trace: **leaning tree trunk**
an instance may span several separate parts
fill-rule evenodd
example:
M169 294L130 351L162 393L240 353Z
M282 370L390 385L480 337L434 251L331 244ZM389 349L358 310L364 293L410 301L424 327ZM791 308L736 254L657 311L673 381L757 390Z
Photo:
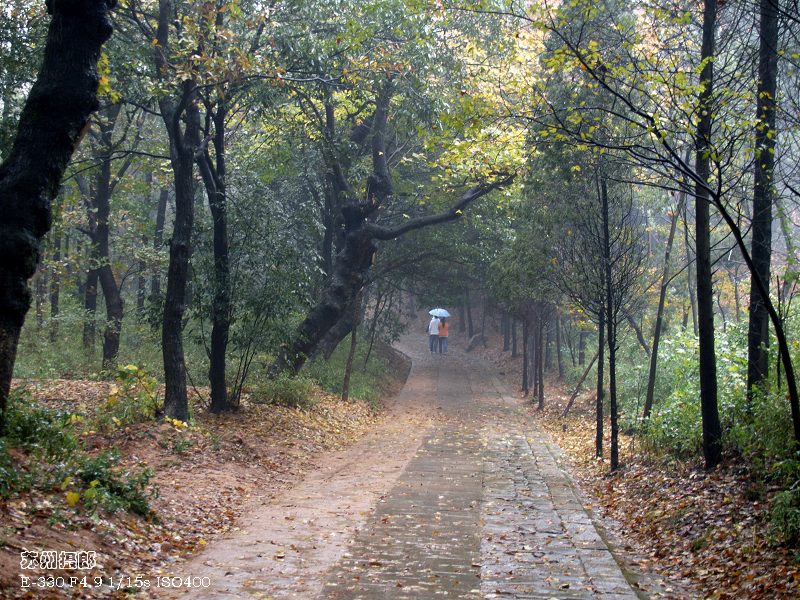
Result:
M651 353L650 355L648 379L645 402L643 412L643 419L648 419L653 406L657 369L658 353L662 328L664 311L666 300L666 294L670 279L670 258L677 227L677 221L685 200L685 193L682 193L678 206L672 216L669 234L665 251L659 299L656 316Z
M270 373L274 376L285 371L295 374L299 371L325 335L342 318L366 280L375 250L375 246L372 236L360 223L346 232L342 249L336 257L332 274L322 293L319 303L313 307L298 329L292 341L284 347L270 369Z
M52 15L41 68L20 116L16 137L7 158L0 167L0 434L4 433L7 403L20 333L31 299L28 281L35 271L40 255L41 241L51 226L51 202L56 196L66 167L81 138L90 114L98 108L97 92L98 76L96 68L102 45L112 34L109 12L114 0L50 0L46 6Z

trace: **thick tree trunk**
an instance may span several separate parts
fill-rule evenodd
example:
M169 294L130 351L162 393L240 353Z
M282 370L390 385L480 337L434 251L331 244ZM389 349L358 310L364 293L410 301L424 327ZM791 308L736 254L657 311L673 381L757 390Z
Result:
M718 410L715 347L714 318L710 239L710 210L709 193L706 184L710 177L710 160L712 125L710 104L713 92L713 63L717 0L704 0L703 38L701 57L705 64L700 79L704 86L699 99L699 120L695 143L696 154L695 168L698 179L695 189L696 205L696 244L700 393L703 436L703 451L707 470L716 467L721 458L721 427Z
M756 114L758 125L755 130L755 161L751 256L754 267L765 288L769 293L772 241L772 221L774 157L776 132L775 127L775 111L777 91L777 49L779 42L777 0L760 0L759 58ZM769 369L768 355L769 335L769 314L752 274L751 278L749 311L747 393L751 401L754 386L759 386L767 380Z
M120 335L123 316L123 303L119 288L110 265L105 263L99 270L98 276L102 288L106 306L106 314L107 318L106 327L104 332L102 364L104 369L111 370L115 368L120 344Z
M353 322L352 304L346 307L342 316L336 323L322 338L316 347L312 352L310 358L315 358L321 355L324 360L328 361L342 341L352 332Z
M213 252L214 260L211 339L209 377L211 392L211 402L210 411L216 414L233 409L228 400L226 376L226 361L231 315L230 262L227 223L225 127L227 109L221 100L213 117L215 159L214 163L207 153L196 159L204 182L213 224Z
M342 317L364 284L376 248L371 235L358 223L345 234L344 247L336 258L332 274L322 293L320 301L311 310L299 327L291 343L283 348L270 370L273 376L284 371L296 374L324 336Z
M678 206L672 216L664 258L664 264L662 272L659 301L657 309L649 367L648 381L645 402L643 412L643 419L648 419L653 406L657 369L658 352L660 341L667 290L670 278L670 259L676 231L678 218L685 200L685 191L681 196Z
M39 257L41 240L51 227L51 202L55 197L68 162L79 142L90 115L98 106L96 90L99 79L96 68L102 45L112 33L109 11L113 1L91 0L51 0L46 6L52 15L42 65L20 116L16 137L7 158L0 167L0 435L4 434L7 403L20 332L31 300L27 281L34 274Z

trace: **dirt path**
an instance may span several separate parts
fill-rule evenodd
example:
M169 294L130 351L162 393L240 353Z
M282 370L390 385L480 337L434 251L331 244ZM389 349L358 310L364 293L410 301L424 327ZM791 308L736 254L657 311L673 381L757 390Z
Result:
M511 397L486 364L453 348L448 356L430 356L424 349L425 339L403 348L414 360L410 377L383 424L351 449L321 458L318 467L302 483L275 499L252 507L238 530L219 540L188 562L174 565L174 575L206 577L211 587L180 590L191 598L288 598L385 599L450 597L459 598L634 598L638 597L588 515L559 461L558 452L528 418L519 400Z

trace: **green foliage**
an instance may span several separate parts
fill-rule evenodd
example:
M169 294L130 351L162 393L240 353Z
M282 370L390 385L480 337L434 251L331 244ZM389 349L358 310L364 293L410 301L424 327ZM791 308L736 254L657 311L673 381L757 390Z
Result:
M291 377L286 374L282 374L274 379L267 379L256 384L253 388L252 396L255 402L273 404L306 410L311 408L315 402L313 395L314 382L305 376Z
M73 491L66 494L80 493L85 508L91 511L101 508L110 512L124 510L147 517L150 513L149 499L158 492L146 490L154 472L148 468L142 469L135 474L119 469L119 455L114 449L95 455L83 455L76 465L72 476L68 476L62 483L62 489L77 487L80 492ZM68 496L69 503L74 496Z
M800 456L776 463L774 471L786 485L786 489L776 494L772 502L770 513L773 534L782 542L794 546L800 544Z
M14 390L11 395L7 417L7 435L0 440L0 497L7 498L31 488L64 492L66 504L74 507L80 500L84 508L91 511L102 509L109 511L126 510L142 515L150 515L149 498L158 491L148 485L154 473L147 468L134 473L122 470L119 466L119 456L114 450L91 454L83 449L73 427L76 419L71 415L50 410L39 406L26 391Z
M114 383L105 402L97 410L93 418L98 428L107 431L135 423L154 419L160 406L158 395L158 382L141 369L132 363L118 368Z
M364 362L366 351L365 343L360 343L357 348L350 380L349 398L364 401L375 407L383 394L382 386L386 381L391 367L387 357L381 352L373 351L365 367ZM316 360L305 366L305 373L316 381L326 391L336 394L341 394L345 367L349 346L349 336L339 346L328 361Z

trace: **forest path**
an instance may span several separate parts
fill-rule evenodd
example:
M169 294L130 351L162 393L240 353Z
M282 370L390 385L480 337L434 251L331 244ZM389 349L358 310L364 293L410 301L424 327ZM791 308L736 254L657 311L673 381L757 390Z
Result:
M175 565L174 574L210 578L210 588L185 590L191 598L324 598L328 599L483 598L637 598L583 506L560 462L558 451L525 414L521 401L510 395L485 362L461 351L455 343L448 355L430 355L421 336L404 339L401 349L412 357L412 370L403 391L395 398L382 425L349 449L322 458L317 469L291 490L251 511L240 527L183 565Z

